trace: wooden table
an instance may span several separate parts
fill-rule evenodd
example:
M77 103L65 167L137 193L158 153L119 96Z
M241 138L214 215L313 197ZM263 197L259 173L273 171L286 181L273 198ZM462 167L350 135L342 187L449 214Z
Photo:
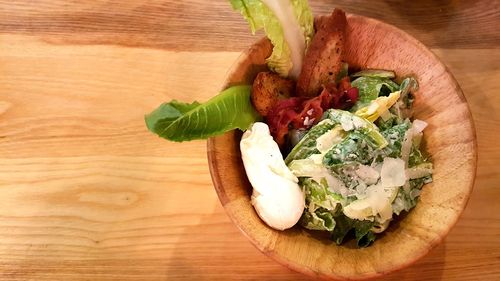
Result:
M307 280L305 276L292 272L257 251L230 222L220 205L212 186L207 164L205 142L171 143L158 138L146 130L142 116L163 102L171 99L205 101L217 92L229 67L243 49L257 39L249 34L247 25L239 14L232 11L227 1L173 0L124 1L0 0L0 200L0 280ZM464 91L473 113L479 145L479 163L475 188L465 212L446 240L415 265L389 276L386 280L500 280L500 32L499 3L495 1L346 1L333 1L346 11L380 19L406 30L433 50L453 72ZM309 1L315 13L331 11L334 6L331 1Z

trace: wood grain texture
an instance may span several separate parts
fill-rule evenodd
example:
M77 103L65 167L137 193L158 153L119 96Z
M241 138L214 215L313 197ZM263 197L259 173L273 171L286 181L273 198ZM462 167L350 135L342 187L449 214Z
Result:
M0 0L0 33L34 35L53 43L64 44L106 44L184 50L221 51L240 51L253 43L256 39L250 34L248 25L237 12L232 11L228 0L216 0L208 2L201 0L180 1L174 0L121 1L111 0L83 1L51 0L20 0L14 1ZM374 1L352 0L310 0L314 14L327 14L336 6L348 12L375 18L402 28L431 48L496 48L500 39L498 31L500 7L498 1L482 0L476 1L458 0L426 0L420 1L380 0Z
M284 268L256 250L229 220L222 208L213 189L206 158L205 142L169 143L148 133L143 125L143 115L165 100L207 100L220 88L227 71L242 50L257 38L248 35L247 26L239 15L232 12L225 1L184 1L100 1L0 1L0 199L0 280L310 280L304 276ZM349 11L382 19L407 31L430 47L445 63L457 79L470 105L478 137L479 157L476 184L465 211L445 241L413 266L388 276L385 280L498 280L500 276L500 193L500 150L495 132L500 128L500 60L498 27L498 4L494 1L431 1L416 1L412 4L395 1L311 1L315 13L323 7L330 9L335 3Z

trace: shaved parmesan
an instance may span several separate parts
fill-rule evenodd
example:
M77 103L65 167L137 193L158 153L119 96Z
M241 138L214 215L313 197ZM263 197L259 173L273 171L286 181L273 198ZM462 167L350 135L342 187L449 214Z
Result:
M386 157L384 158L381 170L381 181L382 187L396 187L403 186L407 180L405 170L405 163L402 159Z
M408 163L409 157L411 150L413 135L413 129L412 127L406 131L404 137L404 139L401 146L401 158L404 162L407 167Z
M412 129L415 135L416 134L420 133L429 125L426 122L418 119L415 119L412 124Z
M367 187L366 198L357 200L344 207L343 211L346 216L352 219L365 220L376 220L381 223L388 221L392 218L392 206L391 204L397 192L397 187L384 188L379 182L378 184Z
M367 185L375 184L378 180L380 175L379 176L379 172L373 168L369 166L365 165L359 165L355 171L356 175L362 179Z

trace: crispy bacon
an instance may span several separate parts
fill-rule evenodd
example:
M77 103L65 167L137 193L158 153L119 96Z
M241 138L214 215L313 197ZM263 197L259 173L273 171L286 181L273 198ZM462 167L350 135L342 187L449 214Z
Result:
M294 97L278 101L270 110L266 118L272 135L277 143L281 146L285 143L285 138L290 129L298 129L303 128L307 129L319 122L325 110L332 108L341 109L349 109L358 101L358 89L351 86L349 77L344 77L338 84L330 83L323 87L321 94L316 97L308 99L301 97Z

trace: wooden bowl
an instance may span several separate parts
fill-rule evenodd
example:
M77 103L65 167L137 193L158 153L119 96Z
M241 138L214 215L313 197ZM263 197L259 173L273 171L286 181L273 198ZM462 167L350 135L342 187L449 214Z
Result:
M384 234L379 236L371 247L359 249L346 245L338 246L327 238L319 236L298 226L286 231L276 231L267 226L257 215L250 201L252 188L246 176L240 155L239 144L242 133L236 130L208 140L208 158L213 182L220 200L228 215L234 223L259 250L289 268L309 275L331 279L364 279L383 275L407 266L424 256L444 238L456 222L465 207L473 187L477 159L475 131L466 100L458 84L449 71L430 50L411 36L393 26L372 19L350 14L348 18L346 61L352 66L363 68L378 68L394 70L399 77L415 75L421 87L416 93L415 117L429 123L424 135L427 150L434 164L433 183L425 185L417 206L402 218L397 219ZM267 39L261 39L242 55L230 71L223 88L238 84L251 84L257 73L266 69L265 62L271 51L271 45Z

